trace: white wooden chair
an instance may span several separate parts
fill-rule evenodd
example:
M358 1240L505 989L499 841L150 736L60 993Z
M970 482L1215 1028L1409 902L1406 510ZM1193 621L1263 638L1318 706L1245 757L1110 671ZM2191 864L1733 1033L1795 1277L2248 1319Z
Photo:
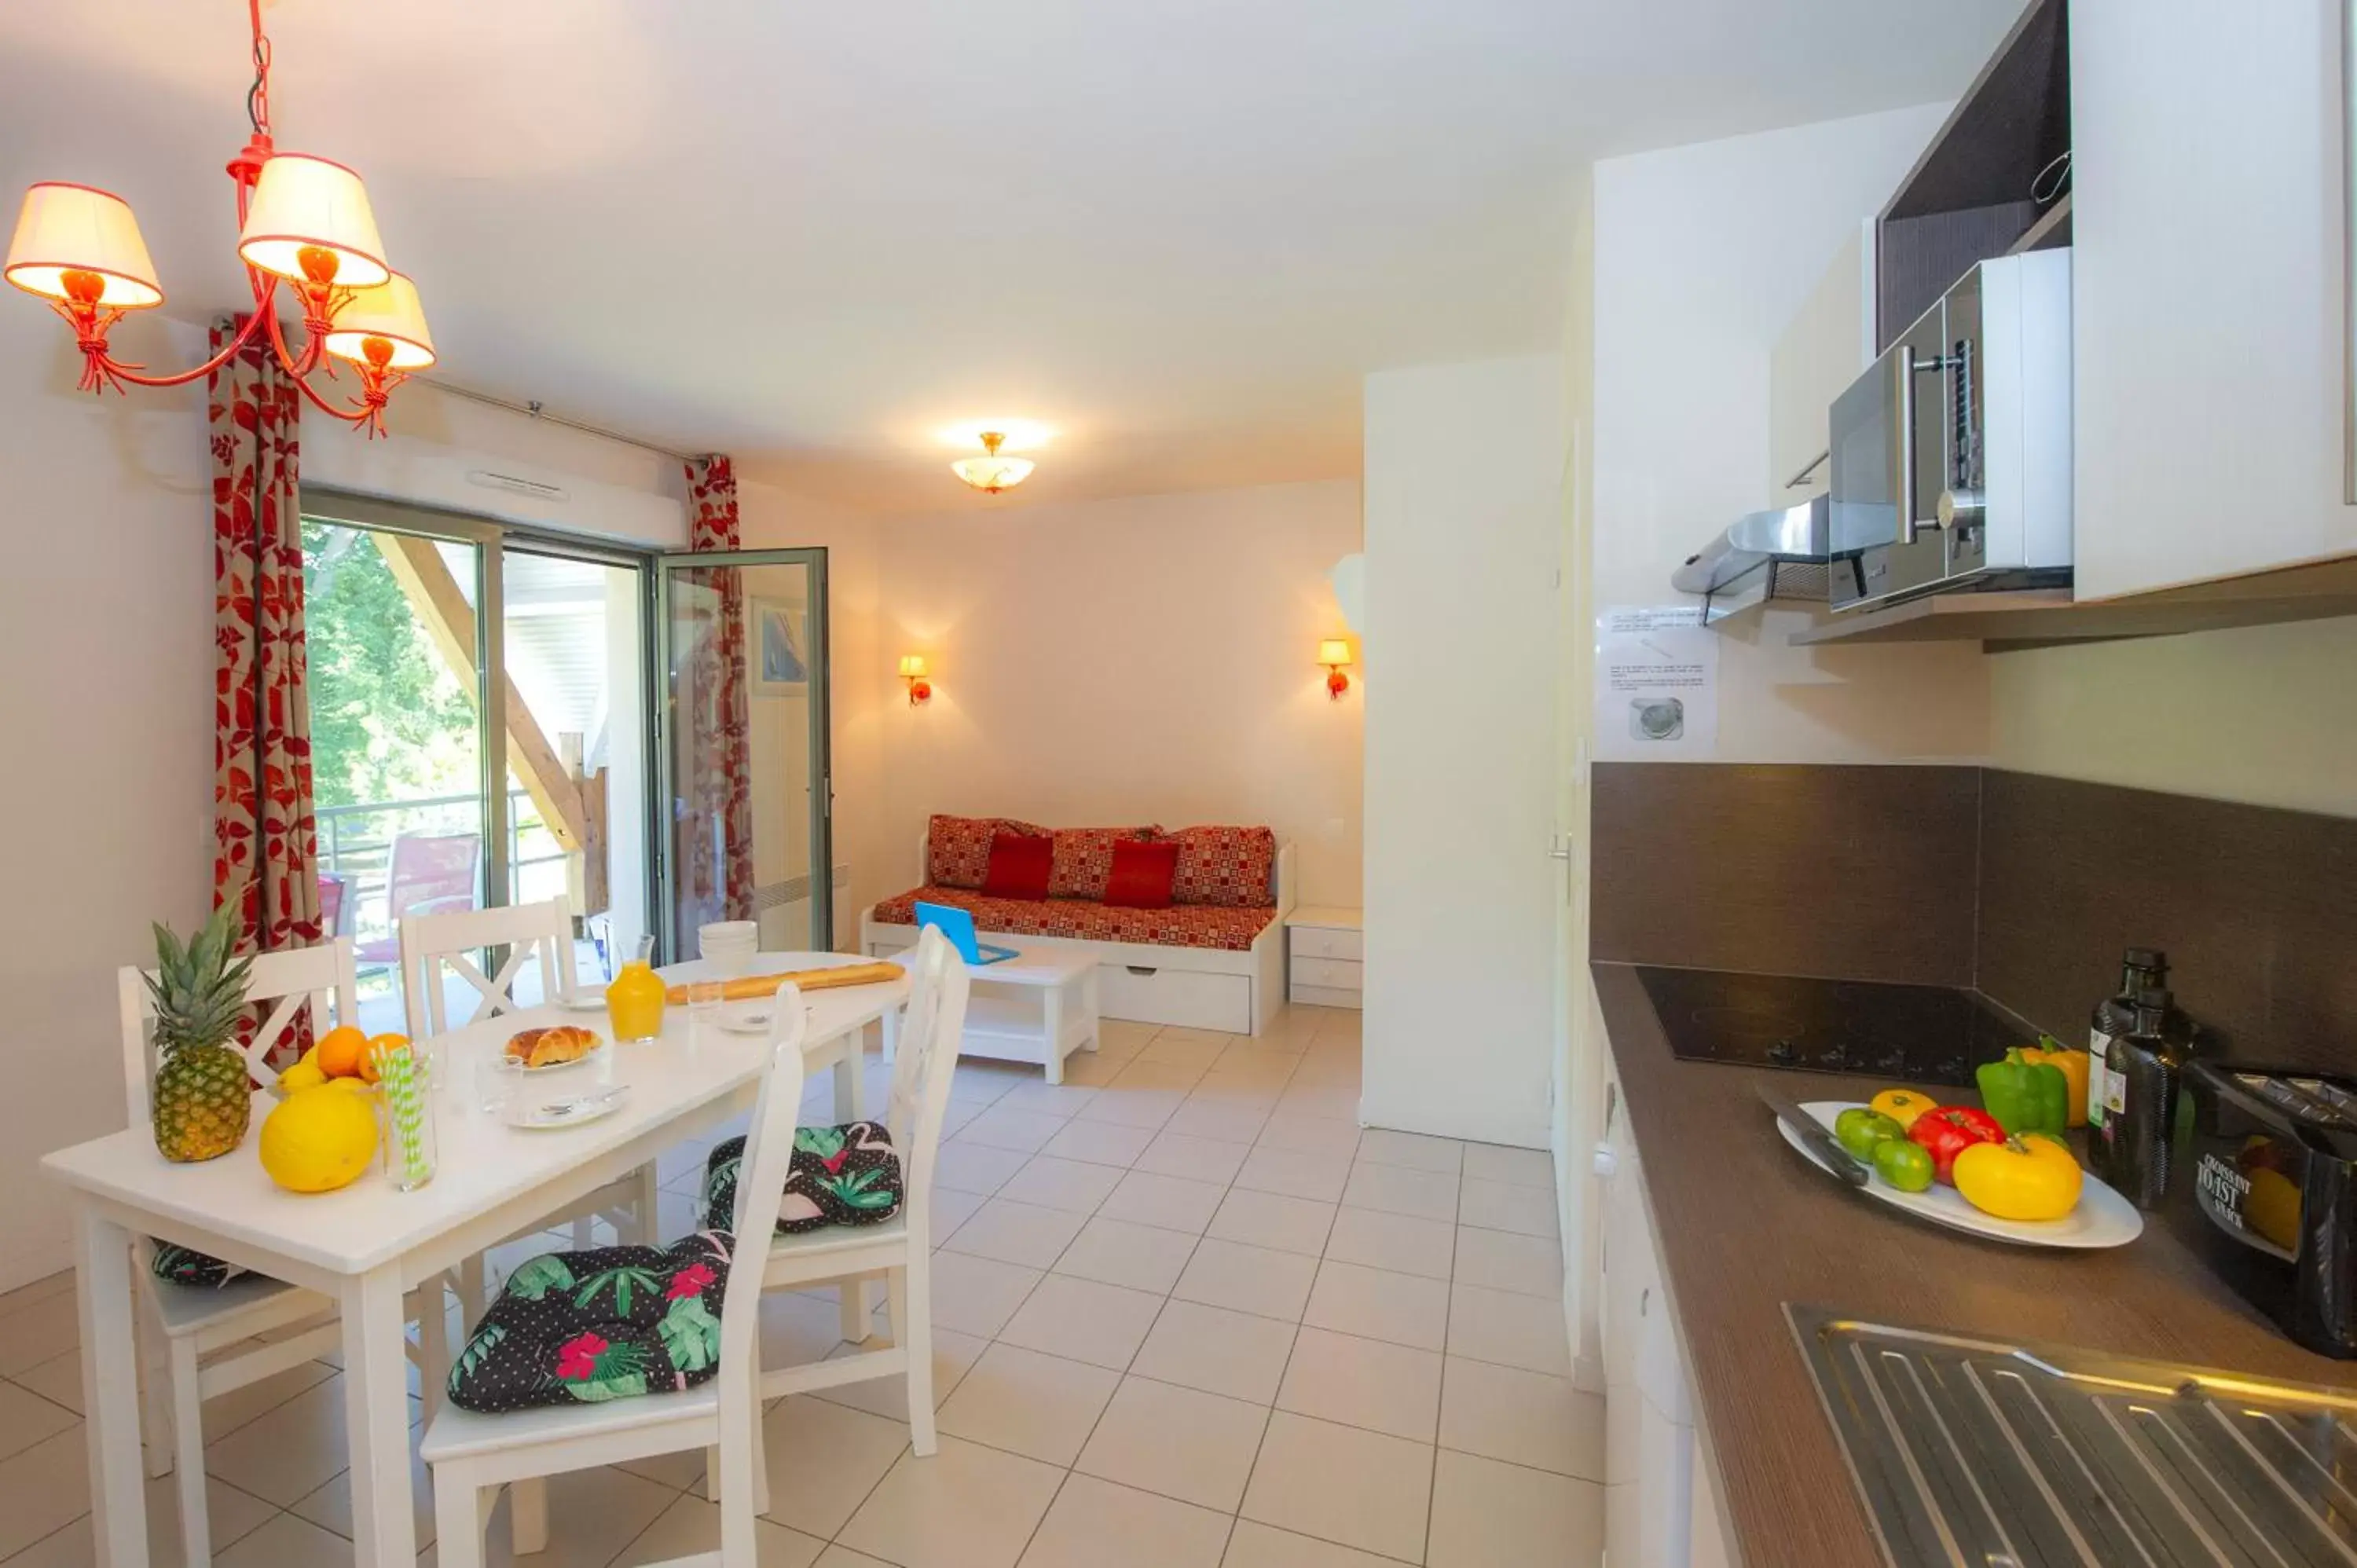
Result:
M739 1568L756 1568L756 1516L767 1507L767 1484L759 1455L759 1321L763 1285L759 1240L773 1233L790 1167L803 1079L802 1045L807 1018L797 988L786 983L772 1014L770 1069L759 1091L737 1193L737 1252L722 1309L719 1375L698 1388L605 1402L483 1415L446 1404L427 1425L420 1454L432 1471L436 1513L438 1561L444 1568L482 1568L485 1528L499 1486L512 1486L519 1512L545 1476L699 1448L716 1453L722 1490L732 1501L722 1509L720 1551L683 1561Z
M520 1010L513 985L527 961L537 959L544 992L549 999L573 992L576 975L570 912L563 899L537 904L408 916L401 927L401 980L411 1036L423 1042L450 1028L444 990L445 967L467 980L479 998L466 1025ZM651 1164L619 1181L608 1184L533 1226L533 1232L570 1222L576 1248L592 1245L591 1220L605 1217L628 1243L653 1243L659 1197L657 1168ZM459 1287L469 1328L487 1303L483 1266L479 1257L461 1267ZM496 975L486 976L471 956L479 949L508 946L511 955ZM461 1085L459 1093L472 1093L472 1085Z
M931 1187L969 997L970 972L939 930L928 927L907 959L914 983L899 1028L886 1119L891 1141L902 1162L903 1201L900 1212L882 1225L825 1228L773 1238L763 1284L767 1290L796 1290L833 1280L851 1300L862 1282L879 1273L887 1277L893 1335L888 1347L800 1366L763 1370L760 1387L765 1399L905 1372L913 1449L925 1457L936 1452L930 1283Z
M144 1236L134 1242L134 1272L148 1310L140 1315L151 1348L160 1337L160 1357L149 1356L143 1408L148 1473L157 1477L176 1468L185 1568L206 1568L210 1561L201 1412L203 1402L338 1349L341 1339L332 1298L258 1274L241 1274L216 1289L173 1283L154 1275L156 1243ZM357 1022L354 946L349 937L310 948L261 955L253 960L247 995L254 1003L275 1003L242 1053L258 1082L275 1076L264 1058L306 1015L315 1040L335 1022ZM117 975L127 1101L134 1128L150 1122L153 1052L148 1034L154 1008L140 969L125 966ZM426 1409L436 1409L448 1366L442 1276L414 1290L404 1305L420 1326L419 1341L406 1351L420 1368ZM292 1329L301 1330L251 1348L224 1353L260 1336ZM256 1126L276 1101L262 1092L253 1105Z

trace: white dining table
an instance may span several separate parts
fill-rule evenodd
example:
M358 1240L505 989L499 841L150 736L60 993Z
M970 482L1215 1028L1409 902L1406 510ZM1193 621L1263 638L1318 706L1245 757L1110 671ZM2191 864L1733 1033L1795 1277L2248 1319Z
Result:
M403 1193L376 1168L338 1192L299 1196L276 1187L262 1170L254 1134L229 1155L197 1165L164 1161L147 1128L135 1128L47 1155L42 1168L67 1189L74 1208L83 1394L97 1560L102 1568L132 1568L147 1563L131 1259L134 1235L154 1236L325 1294L339 1302L357 1568L413 1568L417 1552L411 1494L404 1294L752 1105L768 1056L767 1036L705 1028L693 1039L687 1008L668 1007L659 1040L608 1047L599 1062L558 1076L591 1075L630 1086L619 1111L563 1130L518 1130L481 1107L478 1070L521 1027L606 1021L543 1005L458 1028L432 1040L437 1171L426 1186ZM834 1065L837 1117L860 1117L863 1030L907 1000L905 980L807 992L806 1065ZM767 973L868 961L830 953L760 953L750 972ZM699 960L662 971L673 983L710 977ZM256 1126L273 1101L257 1096Z

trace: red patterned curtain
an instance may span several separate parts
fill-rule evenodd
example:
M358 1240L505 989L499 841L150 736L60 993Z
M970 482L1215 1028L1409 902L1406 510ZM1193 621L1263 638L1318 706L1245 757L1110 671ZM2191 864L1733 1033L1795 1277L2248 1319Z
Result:
M209 439L212 460L216 591L216 902L240 910L242 951L271 951L321 940L306 664L303 557L298 495L299 391L260 335L209 378ZM213 328L211 349L217 353L235 330L226 323Z
M681 756L686 809L680 822L682 933L711 919L751 919L755 913L746 619L742 579L734 568L695 574L705 590L693 606L694 654L690 662L691 720L676 742L693 754ZM739 510L733 467L727 456L715 455L687 465L693 551L726 551L739 546Z

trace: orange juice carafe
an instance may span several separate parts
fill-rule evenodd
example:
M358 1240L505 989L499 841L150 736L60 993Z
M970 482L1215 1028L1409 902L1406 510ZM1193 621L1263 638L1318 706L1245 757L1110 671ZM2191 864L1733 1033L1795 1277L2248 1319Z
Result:
M654 972L651 964L654 938L648 934L640 938L636 956L627 962L608 987L606 994L612 1030L618 1042L646 1042L659 1036L662 1031L668 987Z

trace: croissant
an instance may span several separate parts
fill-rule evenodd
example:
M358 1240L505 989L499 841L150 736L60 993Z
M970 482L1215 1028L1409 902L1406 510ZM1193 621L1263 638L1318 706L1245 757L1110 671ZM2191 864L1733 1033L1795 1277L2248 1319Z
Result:
M505 1048L509 1059L529 1069L543 1068L576 1060L598 1047L598 1036L587 1029L566 1026L544 1028L526 1029L511 1037Z

